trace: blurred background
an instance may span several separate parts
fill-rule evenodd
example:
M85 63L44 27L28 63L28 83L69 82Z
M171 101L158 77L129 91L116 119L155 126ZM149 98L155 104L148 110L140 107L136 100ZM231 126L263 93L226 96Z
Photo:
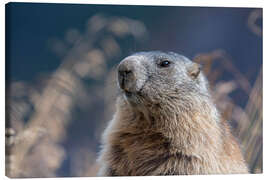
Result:
M155 6L141 6L58 4L10 3L6 5L6 174L10 177L47 177L96 176L98 169L96 160L100 146L100 136L114 112L117 92L115 68L122 59L134 52L155 50L172 51L182 54L203 65L203 69L209 80L214 98L222 116L228 120L232 127L232 131L242 145L243 152L251 173L262 173L262 9L248 8L169 7Z

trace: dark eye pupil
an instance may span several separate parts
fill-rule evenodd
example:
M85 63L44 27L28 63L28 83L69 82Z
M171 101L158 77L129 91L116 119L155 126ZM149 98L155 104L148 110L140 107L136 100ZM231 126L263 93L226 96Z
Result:
M162 61L160 64L161 67L168 67L170 63L170 62L166 60L167 61Z

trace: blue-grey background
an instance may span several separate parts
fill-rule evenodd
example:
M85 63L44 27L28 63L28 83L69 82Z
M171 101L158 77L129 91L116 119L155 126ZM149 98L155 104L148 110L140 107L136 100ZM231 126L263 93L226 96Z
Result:
M138 42L131 38L118 41L119 45L123 50L121 54L108 66L113 66L126 56L133 52L154 50L169 51L180 53L192 59L199 53L205 53L220 49L224 50L231 58L235 66L249 81L253 86L262 65L262 38L253 33L249 28L247 24L247 19L254 8L231 8L191 7L136 6L72 4L62 4L10 3L6 5L6 66L7 70L6 81L8 87L14 82L25 82L32 85L38 84L42 76L49 77L60 65L66 55L62 54L58 55L51 49L52 39L64 39L67 30L71 28L76 29L80 32L84 32L86 28L86 23L88 19L97 14L103 14L107 16L124 17L137 20L144 24L148 32L147 37L143 42ZM94 137L92 132L98 125L98 120L94 122L87 120L87 115L95 116L92 112L98 112L103 113L103 103L97 103L95 109L86 109L75 108L72 119L82 118L84 120L78 121L71 121L66 128L66 137L60 144L64 147L66 155L60 166L55 172L55 176L74 176L77 174L72 173L72 163L71 158L78 147L82 146L87 147L91 147L96 154L99 151L100 139ZM236 91L230 94L231 98L235 99L240 107L245 107L249 97L240 91ZM218 78L225 81L233 77L228 73ZM256 23L260 27L262 27L262 21L260 18ZM35 174L31 176L39 176Z

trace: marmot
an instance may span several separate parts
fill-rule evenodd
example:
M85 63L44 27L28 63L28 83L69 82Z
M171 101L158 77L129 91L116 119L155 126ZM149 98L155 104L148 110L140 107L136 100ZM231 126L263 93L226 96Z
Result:
M102 149L98 161L101 167L99 171L98 175L103 176L131 176L154 175L178 175L201 174L217 174L248 173L248 169L242 155L238 144L230 132L228 123L221 118L211 97L206 78L201 71L200 65L193 62L184 56L171 52L152 51L136 53L124 59L118 66L118 82L121 93L117 100L117 109L115 114L108 126L103 135Z

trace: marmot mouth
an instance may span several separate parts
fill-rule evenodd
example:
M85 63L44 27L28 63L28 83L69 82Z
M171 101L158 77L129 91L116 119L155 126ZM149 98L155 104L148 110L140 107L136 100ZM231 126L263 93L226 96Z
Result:
M129 91L125 90L124 91L124 92L127 97L131 97L133 93Z
M128 101L135 102L137 102L138 98L141 99L139 98L143 98L142 92L140 91L133 92L124 90L125 91L122 91L124 96L126 97Z
M132 92L127 90L123 90L123 93L128 97L132 97L134 95L143 96L142 93L143 88L142 88L138 91Z

